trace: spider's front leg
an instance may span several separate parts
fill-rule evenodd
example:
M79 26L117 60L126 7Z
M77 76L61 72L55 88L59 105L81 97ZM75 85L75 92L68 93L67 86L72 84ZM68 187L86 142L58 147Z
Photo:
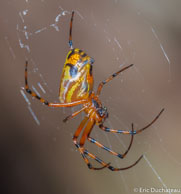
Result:
M90 142L95 144L101 148L116 156L122 159L126 156L130 149L133 141L133 136L134 138L133 132L132 135L130 143L127 149L124 153L125 154L119 154L111 150L110 148L106 147L98 142L94 139L90 137L88 137L88 139ZM129 166L121 168L116 168L110 165L108 167L110 170L115 171L126 170L133 167L134 166L142 159L143 155L141 155L136 161L136 162ZM94 156L88 152L85 154L87 154L92 158L96 160L98 162L102 164L104 162L99 160L98 160L94 158ZM134 127L132 123L132 132L134 131Z
M88 119L90 118L86 117L85 117L79 126L75 133L73 137L73 141L76 146L78 149L83 158L89 169L98 170L100 170L109 166L110 165L103 162L98 158L94 155L90 153L86 150L85 150L84 146L85 140L86 140L88 135L92 129L94 125L94 121L89 120L89 122ZM92 164L91 164L86 156L87 153L91 158L92 158L101 163L103 167L97 168L92 166ZM78 140L77 140L83 128L87 122L88 121L88 123L84 130L84 131L80 140L80 143L78 143Z
M98 141L91 137L88 137L88 140L92 143L93 143L99 147L105 150L111 154L118 157L122 159L125 158L125 157L129 151L132 145L133 141L133 137L134 137L133 133L132 133L131 138L130 144L129 145L126 151L122 154L120 154L114 151L100 143ZM132 123L132 132L133 132L134 132L134 128Z
M99 125L100 129L101 129L106 132L118 133L123 134L129 134L134 135L139 133L151 126L160 116L163 112L164 110L163 108L159 113L149 124L142 128L141 129L132 131L133 130L128 131L124 130L118 130L109 128L103 125L104 124Z

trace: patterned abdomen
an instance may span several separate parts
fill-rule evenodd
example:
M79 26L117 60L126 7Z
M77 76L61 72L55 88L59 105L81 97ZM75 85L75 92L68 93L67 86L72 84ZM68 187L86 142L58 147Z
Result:
M94 60L81 50L76 48L77 49L72 49L68 54L66 58L66 59L62 73L60 83L59 95L59 99L61 103L65 103L77 101L88 98L92 91L93 87L93 86L92 65L94 61Z

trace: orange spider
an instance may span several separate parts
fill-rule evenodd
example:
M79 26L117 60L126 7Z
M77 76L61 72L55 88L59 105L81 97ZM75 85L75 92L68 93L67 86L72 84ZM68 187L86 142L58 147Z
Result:
M83 111L87 114L80 124L73 137L73 141L83 158L89 168L95 170L99 170L107 167L109 170L116 171L128 169L136 165L141 159L143 155L138 158L132 165L126 167L120 168L115 168L108 163L106 163L84 148L85 141L87 140L105 150L111 154L118 157L122 159L126 156L131 147L133 140L134 135L141 132L153 124L158 118L164 110L163 108L158 115L147 125L141 129L137 130L134 130L133 125L130 131L123 130L119 130L111 129L103 125L104 121L108 117L108 113L106 107L104 107L99 99L99 96L104 85L110 81L119 74L134 65L132 64L123 68L117 72L113 74L104 81L102 81L99 85L96 93L93 92L93 83L92 66L94 62L94 59L90 57L83 51L77 48L73 48L72 37L72 26L74 11L73 11L71 16L69 36L69 42L70 50L67 56L62 73L61 79L60 83L59 96L60 103L50 103L32 91L29 87L27 79L27 69L28 63L26 60L25 71L25 88L28 93L32 96L36 98L46 105L50 107L70 107L82 104L83 107L79 110L70 115L63 120L65 122L70 119L76 116ZM92 130L95 124L99 126L102 131L123 134L131 134L131 140L129 145L126 151L122 154L117 153L105 146L100 143L90 136ZM102 167L98 168L92 166L87 157L87 155L101 164ZM79 142L78 141L78 137L83 129L83 132Z

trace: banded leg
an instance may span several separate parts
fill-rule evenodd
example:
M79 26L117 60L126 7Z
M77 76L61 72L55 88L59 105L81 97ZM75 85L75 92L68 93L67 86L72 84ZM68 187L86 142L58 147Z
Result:
M88 121L88 117L85 117L84 119L79 126L75 133L73 137L73 141L75 145L78 149L83 158L89 169L98 170L100 170L104 168L108 167L109 164L104 164L103 167L99 168L97 168L93 167L87 158L85 154L85 147L84 149L83 145L80 145L77 140L83 128L87 122ZM89 127L90 124L88 122L89 126L88 124L86 127L87 129L87 126Z
M118 157L123 159L126 155L130 149L133 141L133 132L132 135L130 143L128 148L123 155L117 154L119 153L114 152L108 148L107 150L107 147L106 147L94 140L93 141L92 143L94 143L100 147L104 149L114 155L118 156ZM134 166L142 159L143 155L141 155L136 161L136 162L129 166L121 168L116 168L110 165L107 168L111 170L111 171L115 171L126 170L133 167ZM106 163L104 162L98 158L94 155L90 153L86 150L85 149L85 154L89 155L90 158L91 156L91 158L96 160L98 162L103 165ZM134 128L132 123L132 131L134 131ZM89 139L91 140L94 138Z
M95 138L88 137L88 140L92 143L93 143L99 147L107 151L113 155L114 155L122 159L126 156L130 149L132 145L134 135L132 134L134 133L132 133L131 140L129 145L127 149L123 154L118 154L120 153L115 152L109 148L103 145L94 139ZM132 125L132 132L134 131L133 124Z
M30 94L33 98L34 97L44 104L50 107L70 107L85 103L86 101L87 100L82 100L74 102L68 103L49 103L49 102L38 95L29 88L27 75L27 71L28 61L26 61L25 66L25 86L26 92Z
M70 24L69 38L69 43L70 49L73 49L72 34L72 27L73 21L74 11L72 11L72 14Z
M64 119L63 118L63 122L67 122L69 119L73 118L86 109L87 107L86 106L81 109L75 112L68 116Z
M142 128L141 129L132 131L133 130L128 131L124 130L119 130L111 129L105 126L102 125L104 124L99 125L99 126L103 131L108 132L116 133L125 134L132 134L134 135L139 133L151 126L160 116L163 112L164 110L163 108L159 113L149 124Z
M126 170L135 166L143 157L143 155L141 155L137 160L136 162L129 166L121 168L115 168L112 166L108 166L108 168L112 171L117 171Z
M107 164L107 168L111 170L112 171L117 171L126 170L133 167L134 166L142 159L143 155L141 155L138 159L137 161L136 159L136 162L129 166L121 168L116 168L110 165L110 163ZM92 154L86 150L83 152L90 157L95 160L102 165L105 165L106 163L97 157L93 154Z
M142 159L143 155L141 155L136 161L136 162L129 166L121 168L114 168L113 166L109 166L108 168L113 171L127 170L128 169L133 167ZM132 135L132 136L130 144L128 148L123 155L125 157L129 150L130 150L133 140L133 132ZM132 132L134 131L134 127L132 123Z
M110 163L106 163L96 156L88 151L89 150L84 150L84 154L88 155L89 157L95 160L103 166L103 167L98 168L94 168L94 170L101 170L102 169L110 166Z
M113 171L117 171L124 170L128 169L134 166L140 161L143 156L143 155L139 157L137 161L131 165L126 167L120 168L116 168L110 165L110 163L106 163L96 156L88 151L89 150L84 150L84 154L88 155L90 157L95 160L102 165L104 166L101 168L99 168L99 170L104 168L106 167ZM124 154L125 155L127 154L132 144L133 139L133 135L132 134L131 142L128 148ZM132 131L134 131L133 124L132 125ZM98 168L94 169L94 170L98 170L96 169ZM89 136L89 133L88 134Z
M120 73L129 68L133 66L133 64L130 65L123 68L117 72L113 74L105 80L100 83L98 87L96 95L97 93L97 96L99 96L104 85L110 81Z

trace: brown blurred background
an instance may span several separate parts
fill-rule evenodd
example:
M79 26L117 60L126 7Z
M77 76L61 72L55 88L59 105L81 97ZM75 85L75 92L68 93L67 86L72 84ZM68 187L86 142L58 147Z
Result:
M180 188L181 156L180 151L181 123L180 125L181 106L180 77L181 69L180 65L181 57L181 17L180 10L181 0L169 1L170 0L149 1L137 0L133 1L119 0L91 0L58 0L54 1L46 0L0 0L0 22L1 30L0 40L1 80L0 84L1 90L1 109L0 161L1 193L36 194L56 194L61 193L70 194L74 193L101 194L135 193L133 188ZM111 74L117 71L124 65L135 63L134 67L128 70L104 87L101 100L108 109L110 116L105 125L118 129L129 130L133 121L136 129L141 128L153 119L164 106L165 111L156 123L143 133L135 136L133 146L126 159L120 160L93 146L86 144L89 150L97 155L102 159L113 164L117 167L123 167L132 164L143 153L144 157L134 168L120 172L112 172L106 169L99 171L92 171L87 168L72 141L72 136L84 115L80 115L66 124L61 120L77 108L65 108L53 109L42 105L41 103L27 95L29 105L23 97L24 77L24 63L27 58L29 62L29 83L46 99L53 102L58 102L58 91L61 71L64 63L65 57L69 50L68 43L69 23L72 9L75 13L73 28L73 38L74 46L84 50L89 55L95 59L93 71L96 89L99 82L105 79ZM102 132L96 126L91 136L118 152L123 152L129 144L130 136L114 135Z

